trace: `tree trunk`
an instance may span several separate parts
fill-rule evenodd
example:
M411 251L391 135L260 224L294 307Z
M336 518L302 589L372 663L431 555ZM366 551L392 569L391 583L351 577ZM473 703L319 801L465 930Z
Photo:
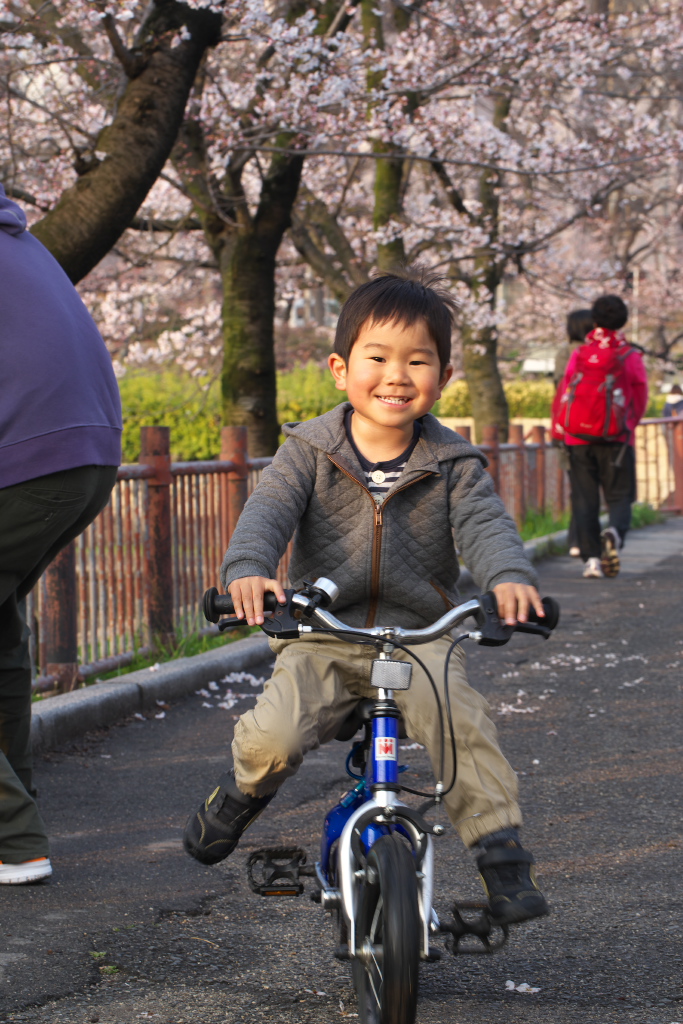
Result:
M173 156L175 167L186 185L207 242L219 264L223 296L222 311L223 363L221 380L224 425L246 425L248 429L248 450L250 455L261 457L274 454L279 444L279 426L276 404L276 383L274 343L275 287L276 256L284 233L290 225L293 206L296 200L305 155L275 154L263 180L258 208L252 217L242 190L240 174L227 174L220 194L210 186L211 177L202 125L188 118L183 126ZM291 142L290 135L277 137L276 145L286 150ZM217 202L224 207L219 212Z
M491 327L475 328L465 322L462 326L464 368L472 405L477 440L481 440L483 427L493 425L498 426L500 441L508 441L509 412L497 362L497 330ZM479 180L480 224L488 232L488 242L476 251L470 288L475 297L487 302L490 309L495 310L497 289L503 278L504 266L496 252L499 229L499 191L502 185L502 177L497 171L483 170ZM500 94L494 100L493 125L503 131L510 107L510 98Z
M497 341L495 328L476 329L465 323L462 327L463 353L463 364L475 422L475 434L477 442L481 442L483 427L493 425L499 427L499 437L501 441L507 441L509 418L507 401L498 369L497 360Z
M403 183L404 161L401 157L395 160L381 159L376 160L373 225L376 231L393 221L398 221L402 214L403 200L402 189ZM388 242L378 244L377 255L377 265L379 270L390 270L405 260L405 251L402 234ZM377 142L373 148L375 152L390 152L394 149Z
M54 209L32 227L32 233L50 250L74 283L82 279L111 249L128 226L160 173L170 153L183 118L185 106L201 60L207 49L219 42L222 18L219 14L190 8L173 0L155 0L140 35L140 42L133 55L141 60L141 73L128 80L112 123L101 132L96 149L106 154L102 160L92 153L91 168L81 175L75 184L64 192ZM171 37L185 25L190 36L171 49Z
M275 261L277 246L266 244L253 232L240 234L225 251L228 258L221 272L223 291L222 323L224 354L221 382L222 386L223 423L227 425L246 425L248 429L248 453L254 456L272 455L278 447L279 427L276 406L276 381L273 326L275 309Z
M373 226L376 231L384 227L392 221L398 221L402 213L403 199L402 189L404 166L403 158L399 156L394 160L381 157L375 161L375 173ZM382 14L375 0L361 0L361 18L365 48L385 50L385 41ZM379 270L390 270L405 259L405 253L402 235L386 243L378 243L377 264ZM367 71L367 88L370 95L383 84L384 72L380 69ZM397 148L379 141L373 141L373 152L379 154L398 153ZM374 106L371 98L370 109Z

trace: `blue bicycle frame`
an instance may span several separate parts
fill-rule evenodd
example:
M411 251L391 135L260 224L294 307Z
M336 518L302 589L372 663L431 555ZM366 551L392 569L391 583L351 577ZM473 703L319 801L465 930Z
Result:
M316 871L321 889L321 902L326 909L339 909L345 918L348 932L348 952L352 958L355 954L355 934L357 874L373 844L381 837L395 830L401 832L411 843L416 859L422 931L422 957L429 957L429 936L439 928L431 906L433 880L433 851L431 837L417 815L400 800L399 773L399 712L391 690L378 685L378 695L372 714L370 734L353 747L368 747L365 775L328 814L325 820L321 844L321 855ZM401 689L408 689L410 669L405 663L392 662L385 652L383 660L374 663L378 674L400 668Z
M320 868L323 874L329 879L331 854L334 845L339 839L348 820L359 807L372 799L373 788L378 785L386 784L397 788L399 774L398 755L399 723L396 717L377 716L373 718L369 755L365 776L354 789L345 794L340 801L326 816L321 844ZM364 831L361 840L365 851L369 849L379 836L389 833L390 827L369 825ZM332 874L336 874L332 864Z

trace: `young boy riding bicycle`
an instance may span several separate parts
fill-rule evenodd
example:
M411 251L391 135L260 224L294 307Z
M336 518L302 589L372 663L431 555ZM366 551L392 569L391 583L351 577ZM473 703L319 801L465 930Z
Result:
M274 574L291 537L295 537L290 569L292 587L323 576L334 580L340 590L334 613L355 627L385 624L419 628L433 622L457 601L458 564L456 542L480 590L495 592L501 618L510 624L526 620L530 605L543 617L536 579L514 524L494 490L482 453L429 414L453 370L449 363L454 304L435 276L420 269L382 275L355 290L341 309L330 367L338 388L346 391L349 400L319 418L282 427L286 438L243 510L221 568L221 580L233 599L236 614L251 625L263 623L263 595L270 590L284 603L284 593ZM231 854L243 832L272 799L280 785L297 770L307 752L332 739L358 700L372 695L370 673L375 651L370 647L314 634L303 639L270 641L277 656L274 671L255 707L238 720L232 745L234 765L186 825L185 848L202 863L214 864ZM457 783L444 800L448 816L467 845L480 847L477 861L495 921L517 923L547 913L547 904L532 878L532 858L520 845L516 776L500 750L485 699L467 683L464 654L459 646L451 662L449 680L457 754ZM425 673L415 664L411 689L394 693L409 736L426 747L436 771L442 742L436 704ZM420 646L420 656L434 677L442 677L449 637ZM453 767L446 756L446 778Z

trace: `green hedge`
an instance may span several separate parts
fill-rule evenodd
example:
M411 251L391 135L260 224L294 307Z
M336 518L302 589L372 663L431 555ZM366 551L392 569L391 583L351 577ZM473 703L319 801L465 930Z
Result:
M194 378L173 369L165 369L157 372L130 371L119 381L124 415L123 458L126 463L138 461L140 427L146 425L162 425L171 427L171 449L173 460L180 461L216 458L220 451L221 407L219 382L208 378ZM281 422L309 419L322 414L345 400L346 394L337 390L329 370L312 363L278 375L278 415Z
M139 428L144 425L165 425L171 428L172 457L176 460L196 460L216 458L220 450L221 411L219 382L204 378L193 378L172 368L156 372L142 371L130 372L119 381L124 413L124 462L136 462L139 456ZM345 393L337 390L328 369L312 362L288 372L278 374L278 414L281 423L309 419L322 414L346 399ZM551 380L536 381L511 381L504 385L511 417L549 417L554 391ZM472 416L467 386L461 379L448 386L434 411L439 415L449 417ZM660 415L667 397L656 393L651 397L647 412L648 416Z
M194 378L174 370L164 370L154 373L139 371L130 372L119 381L124 416L123 459L125 463L135 462L139 458L141 426L154 425L170 426L171 431L172 458L177 461L203 460L217 457L220 451L221 412L219 383L205 378Z
M324 413L346 400L346 393L336 389L330 370L326 367L321 367L310 361L306 366L298 366L289 373L278 373L278 387L277 402L279 419L281 423L311 419Z
M515 381L505 382L504 387L511 417L529 417L538 418L549 417L554 395L554 385L549 379L539 381ZM451 384L445 389L437 411L439 415L447 417L472 417L472 409L466 382L461 379Z

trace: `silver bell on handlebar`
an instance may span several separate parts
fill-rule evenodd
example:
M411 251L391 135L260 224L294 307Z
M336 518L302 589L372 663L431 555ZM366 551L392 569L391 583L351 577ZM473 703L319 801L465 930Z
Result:
M326 595L327 599L326 606L329 607L336 600L340 593L339 588L332 580L324 577L320 577L315 581L314 588Z

